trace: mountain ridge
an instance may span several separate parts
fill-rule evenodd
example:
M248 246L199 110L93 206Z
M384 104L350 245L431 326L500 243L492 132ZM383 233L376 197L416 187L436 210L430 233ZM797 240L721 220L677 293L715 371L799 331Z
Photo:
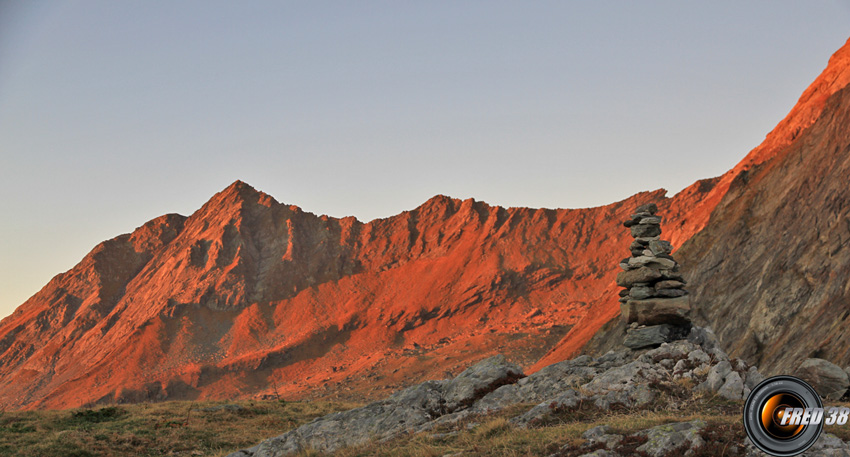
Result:
M619 314L614 277L630 237L620 224L639 203L656 202L664 219L664 238L683 248L683 268L693 270L695 309L713 324L712 312L729 317L727 307L698 303L711 292L723 296L709 266L737 248L722 241L739 226L758 227L764 238L778 243L777 226L740 218L758 195L769 199L768 190L754 191L760 183L784 182L782 170L794 169L804 182L812 173L788 160L803 144L837 146L814 137L813 132L838 128L824 113L837 119L849 79L850 44L845 44L792 110L738 165L720 177L698 181L670 198L663 189L640 193L609 205L580 209L502 208L471 199L459 200L438 194L414 209L365 223L351 217L318 216L282 202L237 180L188 216L164 215L95 247L78 265L55 278L0 323L0 404L7 408L64 408L98 403L171 399L245 398L273 393L289 398L328 397L379 398L385 391L454 373L485 357L504 352L528 373L575 355L604 326ZM816 155L843 171L839 148ZM722 327L716 333L728 345L745 330ZM732 350L754 355L752 345ZM703 262L703 247L715 262Z

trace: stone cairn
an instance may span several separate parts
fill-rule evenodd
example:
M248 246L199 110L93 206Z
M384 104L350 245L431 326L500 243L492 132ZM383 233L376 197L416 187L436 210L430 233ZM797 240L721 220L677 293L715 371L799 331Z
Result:
M630 229L634 240L630 246L631 256L622 260L619 265L624 271L617 275L617 285L625 288L620 292L621 316L628 326L624 345L633 349L638 349L657 346L661 344L686 337L691 327L689 315L690 308L688 292L683 289L686 282L679 272L679 265L671 254L673 248L670 242L660 239L662 218L656 215L658 205L650 203L638 207L628 220L624 222L624 226Z

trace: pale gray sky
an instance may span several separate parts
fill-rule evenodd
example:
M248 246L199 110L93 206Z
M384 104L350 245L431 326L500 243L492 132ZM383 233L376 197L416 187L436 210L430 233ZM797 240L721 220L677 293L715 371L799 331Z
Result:
M410 209L438 193L506 206L583 207L607 204L640 191L664 187L674 193L697 179L719 175L735 165L783 117L850 34L850 1L736 1L378 2L245 2L215 1L142 2L90 1L0 2L0 317L8 314L55 275L72 267L95 245L167 212L190 214L215 193L239 178L285 202L318 214L353 215L365 221Z

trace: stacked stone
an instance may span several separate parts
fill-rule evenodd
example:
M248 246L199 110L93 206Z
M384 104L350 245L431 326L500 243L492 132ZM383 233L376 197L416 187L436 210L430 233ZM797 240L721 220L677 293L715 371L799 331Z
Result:
M634 349L659 345L682 337L687 334L691 326L689 315L690 308L688 292L683 288L686 282L680 273L678 264L671 254L673 247L669 242L660 239L662 218L657 215L657 204L646 204L636 208L635 212L623 225L630 229L634 239L629 248L632 255L620 261L620 266L624 271L617 275L617 284L623 288L620 293L621 311L622 317L629 326L628 334L623 344Z

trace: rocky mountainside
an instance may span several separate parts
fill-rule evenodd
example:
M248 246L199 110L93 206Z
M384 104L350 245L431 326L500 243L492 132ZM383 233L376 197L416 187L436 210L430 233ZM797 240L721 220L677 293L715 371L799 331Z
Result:
M660 191L641 194L601 208L562 210L493 207L482 202L437 196L412 211L366 223L315 215L282 203L242 182L235 182L190 216L166 215L98 246L69 272L59 275L0 324L0 402L7 408L73 407L95 402L249 397L262 394L299 398L309 394L377 398L389 389L463 370L474 361L505 351L513 361L528 367L565 336L575 350L600 326L618 313L614 279L619 247L627 238L615 227L639 201L656 200L672 204ZM699 186L688 196L696 207L711 187ZM679 237L687 237L694 224L680 220Z
M478 360L503 352L530 373L575 355L604 324L619 314L616 278L618 261L631 240L620 224L637 205L655 201L672 246L684 246L677 255L688 280L696 319L714 326L723 344L771 369L782 369L770 344L793 340L793 329L814 329L816 335L782 354L797 358L812 350L825 358L841 356L847 348L840 323L845 316L847 252L846 156L848 45L844 46L791 112L745 160L722 177L700 181L669 199L663 190L642 193L605 207L569 210L508 208L439 196L408 212L367 223L316 215L282 203L238 180L190 216L166 215L95 247L77 266L58 276L0 323L0 406L7 408L72 407L96 402L249 397L257 395L383 397L386 391L459 372Z
M704 229L682 246L679 252L698 307L697 321L712 327L732 354L751 360L770 373L792 372L806 356L824 358L844 366L850 365L850 225L850 100L850 48L846 46L831 58L828 68L801 98L801 104L819 108L796 108L779 127L798 125L769 158L761 158L756 150L754 163L736 176L729 191L714 210L710 221Z
M703 229L686 241L676 253L688 281L694 322L712 327L730 355L744 358L759 366L767 374L793 373L806 357L824 358L842 366L850 365L850 333L846 328L850 298L850 188L847 184L850 166L850 45L845 44L830 60L826 69L808 88L788 116L738 166L718 179L726 188ZM612 338L625 330L619 321L613 320L584 348L587 353L598 354L613 348Z

